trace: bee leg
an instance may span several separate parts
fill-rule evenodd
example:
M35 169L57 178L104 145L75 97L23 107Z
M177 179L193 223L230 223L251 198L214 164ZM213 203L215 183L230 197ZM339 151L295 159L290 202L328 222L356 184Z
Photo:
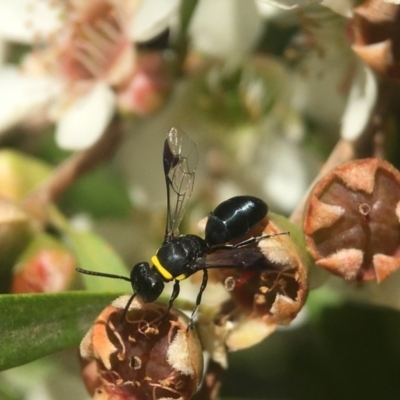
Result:
M165 319L168 315L173 305L173 303L178 296L180 292L180 285L178 280L175 280L172 293L168 303L167 309L161 320Z
M130 306L136 295L136 293L133 293L129 299L126 305L120 318L119 324L122 328L122 326L124 322L128 311Z
M200 305L202 297L202 295L207 285L208 279L208 273L207 269L203 269L203 279L196 300L196 304L194 309L191 315L187 330L188 331L194 328L194 318Z

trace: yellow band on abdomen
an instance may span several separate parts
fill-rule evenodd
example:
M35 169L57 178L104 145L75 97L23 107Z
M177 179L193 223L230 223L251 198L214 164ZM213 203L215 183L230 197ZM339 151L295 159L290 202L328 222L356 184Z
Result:
M179 281L186 279L188 277L184 274L180 274L182 275L177 276L175 279Z
M170 281L174 279L170 272L169 272L163 267L159 261L157 256L156 255L152 257L151 260L154 266L157 270L162 276L166 281Z

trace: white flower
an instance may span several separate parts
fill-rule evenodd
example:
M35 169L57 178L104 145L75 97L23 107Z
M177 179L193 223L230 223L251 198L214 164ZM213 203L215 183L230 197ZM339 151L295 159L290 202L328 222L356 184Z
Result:
M260 2L265 3L284 9L288 10L296 8L310 6L308 5L321 3L322 0L259 0Z
M12 127L15 124L29 116L41 111L42 108L48 105L50 99L59 91L59 87L55 81L47 77L33 77L25 76L15 68L8 66L4 66L0 71L0 129L5 130Z
M178 0L163 2L159 0L148 0L144 3L146 23L141 23L137 21L141 4L140 0L72 0L58 3L55 7L50 0L17 0L10 2L0 1L0 35L3 39L28 43L37 43L41 44L27 55L20 66L7 66L7 71L14 68L14 74L0 72L0 84L6 82L9 90L0 92L0 109L4 110L0 115L0 130L6 129L30 116L36 109L51 105L47 110L47 117L57 122L56 139L61 147L76 150L90 146L103 134L113 115L115 106L115 90L131 77L136 66L133 41L137 40L134 35L141 39L154 37L167 27L169 19L176 12ZM37 80L35 96L30 95L32 80ZM47 87L52 82L52 91ZM148 13L153 6L154 13ZM143 26L143 33L137 28Z
M355 2L351 0L257 0L261 3L265 3L284 9L289 10L297 8L306 7L315 4L320 4L329 8L333 11L343 16L348 17L352 17L352 10L355 4Z
M254 1L250 0L246 1L238 0L202 0L197 7L190 27L190 31L194 48L209 55L236 60L242 60L244 57L254 45L261 32L262 26L262 19Z
M350 140L355 140L362 134L370 119L372 111L377 99L378 91L376 77L369 67L360 62L353 79L344 114L342 118L341 136L345 139Z
M99 132L101 134L112 118L115 104L115 97L113 91L105 83L99 82L92 87L88 93L78 98L65 112L58 125L57 132L57 141L60 147L72 149L79 143L80 147L84 148L89 146L97 140Z
M62 21L60 16L65 9L63 2L57 2L50 0L16 0L11 2L6 0L0 0L0 36L5 39L20 43L31 44L38 40L54 33L62 27Z

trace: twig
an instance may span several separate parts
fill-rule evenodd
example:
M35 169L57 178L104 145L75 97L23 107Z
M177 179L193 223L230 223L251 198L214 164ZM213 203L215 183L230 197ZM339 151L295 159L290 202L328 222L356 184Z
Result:
M23 208L43 223L46 218L46 208L53 202L67 189L84 174L94 168L95 166L109 158L113 155L119 144L122 134L119 119L115 118L101 137L96 143L89 148L78 153L72 155L64 161L55 169L50 177L26 196L22 203Z

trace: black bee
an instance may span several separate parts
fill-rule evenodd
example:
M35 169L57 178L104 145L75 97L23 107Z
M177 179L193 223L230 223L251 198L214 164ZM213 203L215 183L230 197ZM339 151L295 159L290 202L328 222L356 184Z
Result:
M207 285L209 268L237 268L243 270L258 270L268 268L269 264L259 248L251 245L272 236L287 234L287 232L250 238L240 241L241 238L250 232L252 228L264 219L268 212L268 205L258 198L250 196L239 196L231 198L221 203L209 214L205 230L205 238L190 234L180 236L178 229L186 208L187 202L192 193L198 158L196 146L189 137L172 127L166 138L163 151L163 163L167 194L167 220L164 241L156 253L151 259L152 265L147 262L140 262L133 267L129 277L92 271L76 268L80 273L125 280L130 282L134 292L127 303L121 319L123 321L133 299L137 296L144 302L153 302L162 294L166 282L174 281L173 289L168 305L167 314L180 292L180 282L198 271L203 271L203 278L189 324L189 328L193 329L193 320L201 301L202 295Z

